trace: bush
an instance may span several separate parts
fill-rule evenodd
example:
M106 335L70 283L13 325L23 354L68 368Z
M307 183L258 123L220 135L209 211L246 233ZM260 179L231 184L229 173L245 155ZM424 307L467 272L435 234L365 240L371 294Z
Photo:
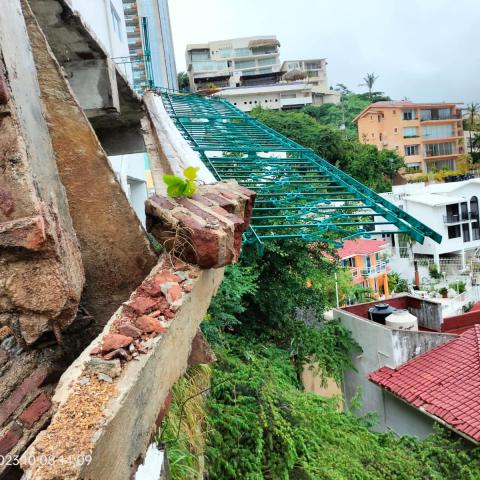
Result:
M462 281L457 281L459 282L449 283L449 288L454 290L459 294L461 294L465 292L466 288L466 283Z
M437 266L437 264L433 263L432 262L429 266L429 271L430 277L436 280L440 280L442 277L441 271L440 273Z

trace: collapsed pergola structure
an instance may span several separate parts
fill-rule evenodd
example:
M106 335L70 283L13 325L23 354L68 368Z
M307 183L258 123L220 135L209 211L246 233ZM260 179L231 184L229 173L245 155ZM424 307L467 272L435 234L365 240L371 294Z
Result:
M338 241L363 236L403 233L422 244L426 236L437 242L441 241L440 235L344 172L315 154L311 149L305 148L244 113L224 99L210 98L160 89L159 93L163 100L166 110L183 136L196 151L217 180L234 179L241 185L258 192L250 227L244 236L247 242L262 245L265 240L298 238L307 241Z

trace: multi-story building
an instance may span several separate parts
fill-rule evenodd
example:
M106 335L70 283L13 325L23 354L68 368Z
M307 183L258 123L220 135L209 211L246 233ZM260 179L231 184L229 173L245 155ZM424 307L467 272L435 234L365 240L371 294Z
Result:
M278 82L281 75L280 68L279 48L280 44L275 36L257 36L209 42L202 44L191 44L186 46L186 62L192 91L196 91L212 84L220 88L270 84Z
M376 298L383 296L388 298L389 294L388 283L388 273L390 270L385 254L389 244L385 241L361 238L354 240L346 240L343 245L337 252L343 267L349 268L352 273L352 283L355 285L361 285L366 288L370 288Z
M133 73L133 80L135 89L140 92L149 87L161 87L173 89L178 89L177 76L168 6L168 0L123 0L123 6L125 17L129 51L129 58L123 59L123 63L130 65Z
M415 103L408 101L383 101L374 103L366 108L354 119L358 127L358 137L360 142L374 145L381 149L388 148L396 151L405 158L405 163L410 169L428 172L442 170L455 170L458 157L464 153L462 120L461 111L456 103Z
M328 82L327 71L327 63L325 58L320 59L296 60L288 60L283 62L281 68L283 75L282 79L288 82L302 80L311 87L312 95L312 104L319 105L329 103L339 103L341 98L340 92L330 89Z
M463 181L448 183L426 185L422 183L416 183L393 187L392 192L381 195L408 213L413 214L419 220L443 236L440 245L427 238L423 244L417 243L410 244L405 242L404 236L394 235L389 239L392 245L392 253L401 258L406 258L413 255L413 259L429 258L439 266L443 260L452 260L457 259L462 268L466 266L468 257L472 256L480 247L480 212L479 208L480 188L480 179L472 179Z
M281 83L265 85L238 87L228 87L222 89L213 95L224 98L244 112L248 112L256 107L260 106L267 109L288 109L301 108L307 105L313 105L313 95L311 86L302 81L297 82Z

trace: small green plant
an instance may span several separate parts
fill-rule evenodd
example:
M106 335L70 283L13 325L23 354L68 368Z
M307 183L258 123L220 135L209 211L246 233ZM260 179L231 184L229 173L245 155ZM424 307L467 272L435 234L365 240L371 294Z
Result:
M441 296L442 295L443 298L447 298L448 293L448 289L447 287L443 287L438 290L438 292Z
M465 282L461 281L457 281L459 282L450 283L448 287L454 290L459 294L460 294L464 293L466 289L466 285Z
M198 167L187 167L183 172L185 179L179 177L174 175L164 175L163 178L164 181L167 186L167 194L171 197L187 197L191 198L195 192L197 187L195 181L197 177Z
M442 276L438 269L437 265L435 263L431 263L429 267L429 273L431 277L432 278L438 280L442 278Z

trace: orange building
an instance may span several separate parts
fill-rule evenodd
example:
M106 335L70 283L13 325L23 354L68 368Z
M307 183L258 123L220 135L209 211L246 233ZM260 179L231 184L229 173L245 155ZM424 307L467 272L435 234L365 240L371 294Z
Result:
M443 170L455 170L458 157L464 153L462 119L461 110L456 103L415 103L408 101L383 101L371 104L354 119L358 127L358 137L360 142L374 145L381 149L388 148L396 151L405 158L405 163L412 169L425 172Z
M390 268L383 255L388 245L385 241L365 239L360 238L355 240L346 240L341 248L337 250L338 255L344 267L351 269L353 280L353 285L361 284L366 288L370 288L377 297L384 296L388 298L389 294L388 283L388 275Z

